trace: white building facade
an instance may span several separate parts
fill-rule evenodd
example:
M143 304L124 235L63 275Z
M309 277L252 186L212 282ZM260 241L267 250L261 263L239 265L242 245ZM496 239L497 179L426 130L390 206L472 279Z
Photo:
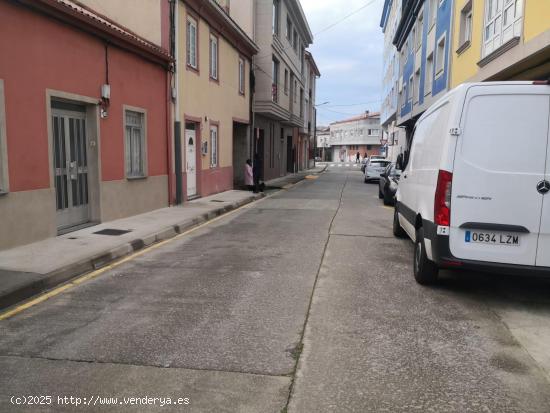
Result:
M330 126L330 137L329 144L331 148L332 156L330 161L335 162L356 162L358 153L361 160L366 156L377 155L384 155L382 147L381 136L380 113L371 113L367 111L363 114L352 118L332 123Z

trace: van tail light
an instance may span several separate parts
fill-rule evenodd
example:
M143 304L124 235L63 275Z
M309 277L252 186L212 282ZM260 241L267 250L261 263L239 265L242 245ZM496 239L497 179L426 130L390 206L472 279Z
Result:
M435 197L434 212L435 220L435 224L439 226L450 226L451 199L452 183L452 173L442 170L439 171Z
M538 81L533 81L533 85L550 85L550 80L536 80Z

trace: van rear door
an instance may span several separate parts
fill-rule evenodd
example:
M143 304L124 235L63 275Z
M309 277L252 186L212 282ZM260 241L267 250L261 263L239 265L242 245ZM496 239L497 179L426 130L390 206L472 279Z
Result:
M546 171L545 180L537 184L537 191L543 195L543 206L542 210L541 223L536 263L537 266L546 267L550 267L550 190L550 124L549 127L549 142L547 156ZM547 90L550 90L550 86L542 86L547 88Z
M548 142L548 133L550 110L550 98L546 89L530 85L489 85L472 87L467 93L460 127L462 131L457 142L454 165L452 189L450 244L451 254L460 259L535 266L543 203L543 196L535 188L544 179Z

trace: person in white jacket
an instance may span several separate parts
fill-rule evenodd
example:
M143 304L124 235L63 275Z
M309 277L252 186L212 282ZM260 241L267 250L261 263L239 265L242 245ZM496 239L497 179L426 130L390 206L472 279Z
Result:
M246 185L248 189L252 191L254 189L253 174L252 162L249 158L246 162L245 167L245 185Z

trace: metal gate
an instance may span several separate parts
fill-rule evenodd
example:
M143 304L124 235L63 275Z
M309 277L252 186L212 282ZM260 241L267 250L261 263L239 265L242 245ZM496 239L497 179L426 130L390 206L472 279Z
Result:
M90 220L87 147L85 108L82 108L82 112L67 110L54 109L52 113L53 144L54 160L54 174L56 194L57 220L58 230L62 230L86 223Z

